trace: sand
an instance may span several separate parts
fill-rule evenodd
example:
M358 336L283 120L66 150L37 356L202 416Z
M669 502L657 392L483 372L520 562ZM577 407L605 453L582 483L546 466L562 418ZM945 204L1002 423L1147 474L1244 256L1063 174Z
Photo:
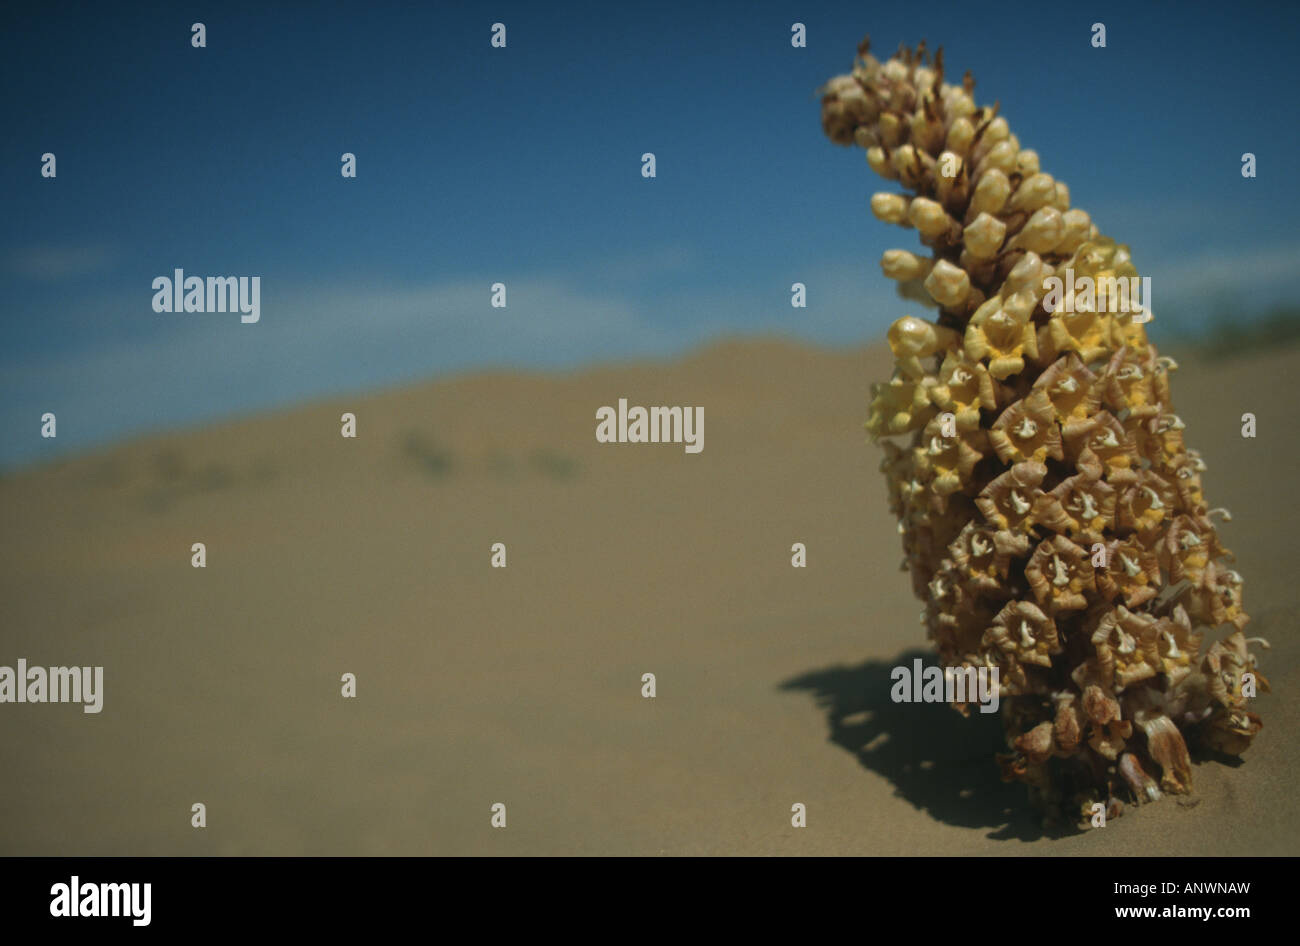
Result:
M1 480L0 663L104 665L104 712L88 716L76 705L0 705L0 855L798 854L933 855L1300 854L1300 813L1291 801L1300 701L1293 474L1299 459L1290 403L1272 398L1283 377L1300 375L1300 349L1209 365L1187 359L1172 381L1177 409L1208 465L1206 496L1235 514L1221 533L1243 575L1253 632L1273 642L1261 665L1275 687L1258 701L1266 726L1240 766L1202 760L1194 767L1195 796L1134 808L1102 830L1062 837L1044 834L1018 786L1000 784L993 759L1001 734L995 717L964 719L945 706L891 704L888 670L923 653L924 640L873 448L862 431L869 382L888 377L887 352L819 350L773 339L723 342L675 362L610 365L565 375L479 375L296 408L180 434L152 437ZM594 411L623 397L633 404L704 406L705 450L692 456L677 445L598 445ZM1258 439L1240 437L1242 412L1258 415ZM340 437L341 412L357 414L358 438ZM506 543L508 567L490 568L492 542ZM191 543L206 543L207 568L191 568ZM806 543L808 568L791 568L792 543ZM341 697L341 674L356 674L357 698ZM193 803L206 805L207 828L190 827ZM792 804L806 805L807 828L790 826ZM657 697L642 698L642 674L656 674ZM493 804L506 805L507 828L491 827Z

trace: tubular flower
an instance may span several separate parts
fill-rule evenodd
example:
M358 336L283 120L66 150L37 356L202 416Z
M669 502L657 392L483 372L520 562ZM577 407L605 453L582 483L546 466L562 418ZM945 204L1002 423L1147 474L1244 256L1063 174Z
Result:
M989 526L970 522L948 548L956 572L970 589L979 591L987 595L997 595L1005 592L1008 558L998 551L995 532Z
M1097 657L1097 664L1104 679L1109 679L1117 693L1134 683L1153 677L1161 668L1158 638L1159 633L1155 619L1146 614L1131 612L1122 605L1104 614L1091 638Z
M1163 666L1163 672L1172 678L1183 679L1193 665L1195 656L1199 651L1204 635L1198 632L1192 632L1190 621L1184 609L1179 607L1173 617L1163 617L1157 621L1157 644Z
M967 357L976 361L988 359L988 372L997 380L1002 380L1014 374L1019 374L1025 367L1024 356L1037 357L1037 339L1034 327L1027 317L1022 317L1002 307L1003 299L996 297L986 301L972 316L965 334L964 346Z
M1185 425L1174 409L1169 377L1178 364L1156 352L1143 325L1153 317L1129 248L1101 234L1086 211L1071 206L1069 188L1041 167L1038 153L1024 148L996 107L976 105L973 79L946 82L941 52L903 48L883 62L862 42L850 72L822 87L822 126L833 143L864 149L868 167L895 186L868 201L878 220L915 231L923 251L888 250L880 265L903 297L930 307L932 321L904 314L887 333L896 368L891 381L873 386L867 429L885 451L881 467L926 631L944 667L995 670L1008 752L996 758L1005 778L1024 782L1036 804L1072 819L1099 801L1113 817L1128 802L1190 791L1189 736L1228 753L1243 753L1263 726L1250 701L1269 688L1249 647L1266 643L1244 636L1243 583L1217 533L1203 488L1204 461L1185 444Z
M1117 350L1096 382L1100 399L1112 413L1126 411L1131 416L1141 420L1156 416L1160 411L1154 383L1156 377L1145 368L1133 348L1126 346Z
M933 476L932 490L941 495L947 495L960 489L969 482L976 463L981 459L986 449L987 434L977 427L968 429L950 437L944 436L941 424L937 418L927 425L923 433L922 447L917 456L917 468L924 474Z
M994 383L985 366L979 362L972 362L955 351L948 351L945 356L935 385L929 388L929 394L933 404L942 411L954 413L957 427L963 431L980 427L980 409L993 410L996 406Z
M1067 478L1051 491L1040 496L1034 519L1048 528L1067 535L1076 542L1089 545L1102 542L1114 529L1116 493L1114 488L1094 475L1084 472Z
M1034 510L1044 493L1039 487L1048 472L1045 465L1029 461L1017 464L995 478L983 489L975 501L981 515L1001 531L1028 535L1035 525Z
M1161 582L1161 576L1158 555L1133 537L1122 540L1113 539L1105 547L1104 559L1105 564L1095 572L1098 589L1108 602L1122 596L1125 605L1131 610L1139 607L1157 596Z
M1056 535L1038 545L1025 568L1025 576L1038 602L1051 614L1087 608L1088 603L1086 592L1095 590L1095 572L1085 551L1061 535Z
M1100 314L1091 310L1076 309L1054 314L1049 324L1053 352L1076 352L1085 363L1092 363L1108 355L1113 343L1113 330L1112 317L1107 314Z
M897 320L891 327L888 336L890 346L900 372L911 378L920 378L926 375L919 359L928 356L932 356L941 350L949 350L959 335L951 329L909 316Z
M896 376L889 383L873 385L870 413L866 428L875 437L907 432L922 426L936 413L931 403L926 387L918 381Z
M1178 494L1179 507L1190 511L1202 517L1208 512L1206 505L1200 473L1204 468L1204 464L1190 452L1175 459L1169 469L1160 471L1172 475L1173 483Z
M1163 554L1163 565L1169 574L1171 582L1190 581L1195 585L1201 583L1206 567L1214 560L1226 554L1219 544L1217 535L1206 520L1199 520L1187 515L1178 515L1163 535L1163 540L1160 550Z
M1095 390L1096 378L1079 359L1072 353L1055 360L1034 382L1034 388L1044 390L1052 404L1056 420L1060 424L1065 439L1071 439L1090 423L1099 406L1099 397Z
M1055 624L1041 609L1031 602L1014 601L1008 603L999 613L984 635L982 643L986 649L995 648L1002 653L1014 655L1018 661L1045 667L1051 667L1051 656L1062 652Z
M1177 493L1169 482L1149 469L1138 474L1133 485L1123 491L1118 504L1118 522L1121 527L1136 532L1145 540L1156 541L1157 537L1166 531L1174 515Z
M1007 464L1025 462L1041 463L1049 457L1058 460L1063 458L1061 434L1055 420L1051 402L1045 390L1039 389L1008 407L992 425L989 431L989 438L1000 459Z
M1135 469L1137 458L1132 441L1120 422L1107 411L1100 410L1087 420L1076 425L1067 441L1068 455L1080 470L1096 477L1103 477L1110 483L1117 486L1137 481Z

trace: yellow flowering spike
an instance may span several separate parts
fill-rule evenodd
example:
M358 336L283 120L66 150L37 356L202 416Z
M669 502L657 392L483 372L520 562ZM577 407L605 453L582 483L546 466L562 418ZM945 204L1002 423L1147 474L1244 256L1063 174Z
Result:
M996 758L1005 777L1027 783L1036 799L1073 817L1096 801L1118 814L1121 798L1143 802L1192 788L1186 735L1226 752L1242 753L1263 725L1247 704L1247 678L1267 686L1244 634L1243 584L1216 532L1201 476L1206 464L1185 443L1185 424L1174 411L1169 378L1177 363L1158 354L1144 328L1153 317L1148 288L1127 247L1104 235L996 110L975 103L973 80L946 82L940 53L905 48L882 62L862 43L850 74L835 77L822 88L822 126L833 143L864 149L868 167L903 190L872 196L869 210L882 221L916 230L921 252L889 250L880 266L905 297L938 307L932 321L904 315L887 332L896 367L891 381L873 386L867 429L886 451L881 465L926 632L944 667L996 671L1009 752ZM970 701L954 699L954 709L968 714ZM1219 640L1223 624L1237 629Z

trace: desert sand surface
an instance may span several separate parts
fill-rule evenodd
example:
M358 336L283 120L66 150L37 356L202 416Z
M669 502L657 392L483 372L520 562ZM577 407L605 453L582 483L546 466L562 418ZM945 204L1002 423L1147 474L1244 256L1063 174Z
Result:
M1258 702L1266 726L1240 765L1197 759L1194 796L1132 808L1104 829L1062 836L1044 832L1019 786L1001 784L992 755L1002 747L996 716L963 718L945 706L890 703L889 669L924 653L925 643L877 463L863 430L870 381L888 378L887 351L816 349L776 339L720 342L679 360L608 365L564 374L480 374L308 406L130 443L11 475L0 481L0 664L105 666L103 712L66 704L0 705L0 855L1063 855L1300 854L1300 815L1289 780L1300 772L1295 490L1298 439L1282 379L1300 377L1300 348L1209 364L1186 358L1172 381L1176 408L1207 463L1206 497L1234 513L1220 531L1243 576L1252 632L1272 642L1260 665L1274 685ZM624 398L637 405L702 405L705 449L595 442L595 410ZM1240 415L1257 414L1258 439L1242 439ZM358 438L339 436L343 411L356 413ZM506 544L508 567L490 568L492 543ZM807 545L808 568L791 568L792 543ZM191 568L192 543L206 543L207 568ZM356 699L340 696L342 674L357 675ZM193 803L207 806L207 828L190 827ZM507 828L491 827L492 804L506 804ZM791 827L792 804L806 804L807 828ZM657 697L642 698L642 673L656 674Z

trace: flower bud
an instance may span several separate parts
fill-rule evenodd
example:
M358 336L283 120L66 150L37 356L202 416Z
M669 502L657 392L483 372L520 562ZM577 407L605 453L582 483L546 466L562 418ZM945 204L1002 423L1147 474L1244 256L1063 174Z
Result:
M1010 194L1011 189L1009 180L1002 171L992 170L979 176L972 198L969 212L997 214L1002 210Z
M1030 149L1026 149L1019 152L1017 157L1016 168L1018 172L1026 177L1039 173L1039 157L1036 151Z
M1051 175L1039 173L1031 176L1023 180L1020 185L1010 197L1007 204L1007 210L1032 212L1048 204L1055 197L1055 182Z
M931 297L942 306L946 308L955 307L964 300L970 292L971 286L969 275L959 267L945 260L939 260L934 265L924 284Z
M1000 220L988 213L980 213L973 222L964 229L963 234L965 247L974 258L984 260L991 259L996 256L1002 245L1006 231L1006 225Z
M1004 286L1014 292L1030 286L1041 285L1042 280L1043 264L1041 259L1035 252L1026 252L1013 267L1007 276Z
M910 202L908 198L898 194L882 192L873 195L871 199L871 210L876 217L884 222L906 226L910 225L908 219L908 209Z
M919 196L912 201L909 210L909 218L913 224L924 237L935 239L953 230L957 224L936 201Z
M902 143L904 135L903 126L898 116L892 112L886 112L880 116L878 124L878 135L883 145L889 148L895 148Z
M976 107L972 98L960 86L946 86L943 94L944 114L955 121L963 119L969 120L975 113Z
M933 264L933 259L920 257L908 251L899 249L885 251L881 260L881 266L884 273L888 278L900 281L922 279L928 275Z
M1061 241L1056 248L1056 252L1064 254L1072 254L1085 242L1090 239L1092 226L1090 217L1085 211L1077 209L1071 209L1063 212L1064 233Z
M980 146L990 148L1007 139L1010 133L1008 124L1004 118L999 116L995 118L989 123L984 132L980 137Z
M1070 209L1070 196L1068 187L1062 182L1056 180L1055 187L1055 194L1053 199L1050 204L1063 213Z
M900 181L909 187L915 187L925 174L925 166L922 154L911 144L905 144L895 150L892 154L892 163Z
M911 121L910 136L911 143L920 151L930 153L936 151L942 146L945 136L944 127L941 121L928 115L925 110L921 109L914 113Z
M1009 142L1004 141L994 146L977 164L977 173L982 174L992 169L996 169L1006 174L1012 173L1015 169L1017 153L1015 147Z
M1053 207L1043 207L1033 214L1015 238L1016 245L1030 251L1041 254L1051 253L1060 243L1065 231L1063 217L1060 211Z
M956 344L961 338L960 334L950 329L910 316L906 316L895 321L888 332L888 340L892 353L899 359L912 359L934 355L941 348L946 348Z
M968 153L974 137L975 129L969 118L961 117L953 121L948 129L946 137L946 149L964 157Z
M874 172L887 179L897 179L897 174L886 156L883 147L876 146L868 149L866 155L867 162Z

